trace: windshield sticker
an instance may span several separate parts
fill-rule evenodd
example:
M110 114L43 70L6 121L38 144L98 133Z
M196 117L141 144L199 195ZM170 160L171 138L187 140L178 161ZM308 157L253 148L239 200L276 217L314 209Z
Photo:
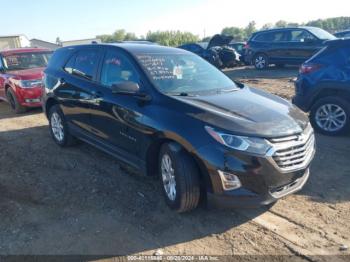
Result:
M138 58L143 66L146 68L153 80L161 80L176 79L176 77L174 73L172 65L167 65L166 63L166 59L163 57L154 57L146 55L141 55L143 56L138 56Z
M177 79L182 79L183 77L182 78L183 74L183 71L181 66L175 66L173 70L173 74L176 78Z

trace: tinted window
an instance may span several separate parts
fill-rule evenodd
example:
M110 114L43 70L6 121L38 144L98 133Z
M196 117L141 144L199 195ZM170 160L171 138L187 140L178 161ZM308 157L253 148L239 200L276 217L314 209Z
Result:
M82 50L77 53L77 54L72 56L67 63L64 69L69 73L72 74L91 80L92 80L98 65L98 51L96 50Z
M284 39L284 32L282 31L279 31L275 32L268 32L257 35L258 36L254 39L257 41L266 42L276 42L283 41Z
M113 50L108 50L103 62L101 77L101 83L106 86L110 87L115 84L126 81L131 81L139 83L139 75L129 59L123 54L117 51Z
M312 35L312 34L307 31L303 30L292 30L294 31L290 31L289 38L288 40L294 42L299 42L312 41L317 39Z

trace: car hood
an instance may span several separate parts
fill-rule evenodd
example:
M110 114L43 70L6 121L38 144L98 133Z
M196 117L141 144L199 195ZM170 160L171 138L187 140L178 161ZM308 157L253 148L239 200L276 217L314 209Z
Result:
M203 121L207 125L212 127L226 130L234 134L261 137L267 138L288 136L293 134L300 133L305 129L309 122L307 117L304 113L289 102L279 97L254 88L245 87L232 92L216 95L193 97L177 97L175 98L199 110L189 110L188 115Z
M34 68L30 69L20 70L7 71L7 74L11 76L12 77L16 77L16 79L25 80L37 79L41 79L43 75L43 72L45 68Z
M233 37L232 36L228 36L222 35L217 34L212 37L208 44L207 49L209 49L216 46L221 46L228 45L233 39Z

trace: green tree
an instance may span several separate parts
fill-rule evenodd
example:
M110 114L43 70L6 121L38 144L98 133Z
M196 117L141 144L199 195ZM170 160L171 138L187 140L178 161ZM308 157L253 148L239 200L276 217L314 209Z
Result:
M261 29L264 30L274 28L274 25L271 23L267 23L263 25Z
M253 33L257 31L256 24L256 22L254 21L253 21L249 22L249 23L245 29L244 28L246 38L249 38Z
M128 32L128 33L125 34L124 40L127 41L137 40L138 39L136 35L133 33Z
M288 23L287 22L283 20L280 20L275 23L275 27L280 28L284 28L288 26Z
M113 40L116 41L122 41L124 40L126 35L126 31L123 29L120 29L116 30L113 34Z
M229 36L232 36L235 41L241 41L245 40L247 36L245 30L241 28L237 27L227 27L222 30L221 34Z
M186 43L197 42L199 41L199 37L189 32L173 31L157 31L155 32L149 31L146 36L146 40L153 42L159 43L159 44L167 46L178 46Z
M307 26L312 26L319 27L332 33L339 31L346 30L350 28L350 17L334 17L336 18L320 19L316 20L306 23Z

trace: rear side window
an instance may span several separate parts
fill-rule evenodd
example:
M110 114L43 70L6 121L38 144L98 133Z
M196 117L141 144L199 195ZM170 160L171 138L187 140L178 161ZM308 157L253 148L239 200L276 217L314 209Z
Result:
M294 30L290 32L289 38L288 40L292 42L304 42L309 40L310 41L316 40L316 39L312 34L305 30Z
M88 50L83 50L72 56L68 61L64 68L67 73L73 74L77 76L91 80L93 79L98 65L99 55L99 54L98 50L94 50L90 49Z
M284 41L284 32L282 31L278 31L276 32L270 32L262 33L256 36L254 40L256 41L263 42L277 42Z

